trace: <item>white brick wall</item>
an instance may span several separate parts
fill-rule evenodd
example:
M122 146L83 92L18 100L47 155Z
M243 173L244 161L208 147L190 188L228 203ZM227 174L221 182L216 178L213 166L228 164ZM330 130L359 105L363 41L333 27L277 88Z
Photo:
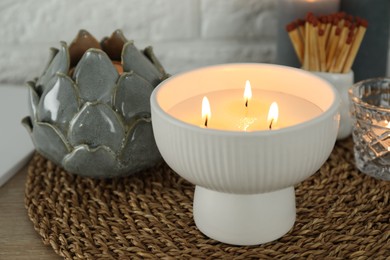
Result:
M276 55L276 0L270 0L108 0L1 0L0 5L0 82L22 83L31 78L40 74L47 60L50 46L57 46L60 40L71 42L80 28L88 29L98 40L111 34L115 29L119 28L123 30L128 39L133 39L140 49L149 45L153 46L157 55L169 73L175 73L189 69L206 65L229 62L274 62Z
M0 5L0 82L22 83L39 74L46 63L50 46L57 46L60 40L71 42L80 28L88 29L98 40L111 34L115 29L119 28L123 30L128 39L134 39L136 44L140 49L150 44L170 74L205 65L227 62L270 62L274 60L276 49L275 44L276 30L274 14L276 5L273 0L118 0L66 0L1 0Z

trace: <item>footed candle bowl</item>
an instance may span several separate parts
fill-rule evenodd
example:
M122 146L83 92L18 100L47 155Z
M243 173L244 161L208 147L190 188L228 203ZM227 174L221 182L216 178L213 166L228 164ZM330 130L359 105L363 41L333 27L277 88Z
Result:
M151 166L162 159L157 149L153 135L150 114L150 96L155 86L168 76L154 55L151 47L141 51L136 48L133 42L126 39L120 30L115 31L111 37L104 38L101 43L85 30L81 30L75 40L69 46L63 41L59 49L51 49L52 55L46 68L40 77L32 81L28 82L30 115L24 118L22 122L29 132L35 147L38 152L56 164L63 167L66 171L84 176L107 178L128 175Z
M308 72L298 69L283 66L264 64L230 64L207 67L174 76L160 84L152 93L151 100L152 126L157 145L163 158L172 169L187 180L196 185L194 197L193 211L195 223L200 230L209 237L225 243L239 245L253 245L265 243L279 238L291 229L295 221L296 210L294 186L317 171L327 159L334 146L337 135L339 123L338 110L340 99L334 88L324 80ZM186 122L173 116L171 111L173 107L195 96L203 96L211 92L243 88L243 82L249 79L254 91L271 91L279 95L297 98L303 103L307 102L320 111L319 115L299 123L300 115L296 115L297 124L273 130L247 131L218 130ZM289 107L289 100L279 99L281 122L284 111L281 107ZM210 127L215 117L211 109ZM201 115L200 108L192 106Z

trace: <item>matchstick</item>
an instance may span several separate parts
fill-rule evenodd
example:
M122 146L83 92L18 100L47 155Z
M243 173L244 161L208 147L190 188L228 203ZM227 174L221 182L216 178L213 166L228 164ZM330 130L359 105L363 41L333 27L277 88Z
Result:
M325 30L323 29L319 29L318 32L318 44L320 67L320 71L325 72L326 70L326 60L325 45L326 41L325 36Z
M328 72L331 68L334 62L335 57L334 57L338 43L340 36L341 32L341 28L336 28L335 35L332 40L331 39L329 51L327 57L327 70Z
M308 70L310 70L310 43L309 45L310 39L310 26L309 22L311 13L308 13L306 18L305 27L305 31L304 50L304 56L303 69Z
M352 43L350 52L343 68L342 72L345 73L349 72L356 57L359 48L363 39L365 33L367 29L368 23L366 20L361 20L360 19L358 28L356 32L356 35Z
M351 46L352 41L352 37L348 38L343 46L342 49L335 64L333 68L330 72L341 73L343 72L343 68L349 53Z
M319 26L318 20L314 17L312 20L310 27L311 32L310 35L310 46L311 46L309 50L310 56L310 66L311 70L316 71L320 71L319 55L318 44L318 24Z
M339 63L340 56L346 42L348 34L350 23L349 21L344 21L343 25L337 45L335 52L333 56L333 62L328 70L330 71L328 72L336 72L336 68L338 65L338 61Z
M336 13L317 17L308 12L304 20L298 19L287 25L286 29L297 56L302 65L303 69L311 71L318 71L338 73L345 73L349 72L356 56L367 28L367 21L357 17L356 18L343 12Z
M336 34L336 31L338 27L339 20L337 16L333 16L333 18L328 40L327 41L326 52L329 53L331 44L334 40L333 40Z
M296 25L294 22L292 22L286 26L286 30L287 30L289 36L295 51L300 62L302 63L303 59L304 46L303 45L303 40L302 40Z

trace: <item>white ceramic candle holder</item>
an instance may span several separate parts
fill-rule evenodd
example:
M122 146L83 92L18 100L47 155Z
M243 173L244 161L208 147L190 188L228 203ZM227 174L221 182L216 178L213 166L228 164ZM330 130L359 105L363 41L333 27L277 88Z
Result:
M296 215L294 186L317 171L327 159L335 144L339 122L338 108L340 101L337 93L329 83L312 74L299 69L269 64L229 64L203 68L174 76L160 84L152 93L151 101L152 124L157 145L164 159L171 168L185 179L196 185L193 209L194 219L198 228L209 237L225 243L239 245L253 245L265 243L279 238L289 231L294 224ZM216 130L184 122L172 116L169 111L173 106L194 96L225 89L234 86L240 90L247 79L251 81L252 87L292 95L315 104L323 111L313 119L280 129L248 132Z

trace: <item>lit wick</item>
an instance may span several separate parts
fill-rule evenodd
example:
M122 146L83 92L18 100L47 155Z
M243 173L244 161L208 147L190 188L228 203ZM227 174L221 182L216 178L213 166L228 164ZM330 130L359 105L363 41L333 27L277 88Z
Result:
M246 80L245 88L244 91L245 107L248 107L249 101L251 99L252 95L251 86L249 80Z
M274 118L272 118L270 123L269 126L269 130L273 129L272 128L272 124L274 120Z
M204 121L204 127L207 127L208 125L209 118L211 118L211 113L210 104L208 98L205 96L204 95L202 102L202 118Z
M276 102L273 102L270 107L267 120L269 123L269 130L272 130L272 125L277 123L279 111L278 113L278 106Z

